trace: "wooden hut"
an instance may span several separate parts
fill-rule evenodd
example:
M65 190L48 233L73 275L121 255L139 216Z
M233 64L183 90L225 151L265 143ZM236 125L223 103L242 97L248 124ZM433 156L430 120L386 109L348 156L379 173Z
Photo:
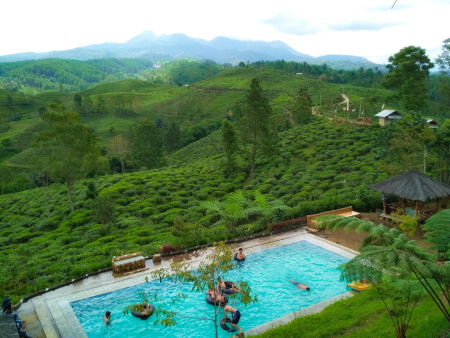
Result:
M387 194L391 194L401 197L401 202L386 205L386 201L383 199L383 212L380 216L389 219L396 219L401 220L401 215L407 215L415 218L417 221L422 222L439 211L439 207L440 199L444 198L450 195L450 186L444 184L430 177L415 169L411 170L383 181L371 186L370 189ZM392 216L393 213L399 216Z
M395 110L383 110L374 116L379 118L379 124L382 126L384 126L390 123L396 122L404 116L397 111Z

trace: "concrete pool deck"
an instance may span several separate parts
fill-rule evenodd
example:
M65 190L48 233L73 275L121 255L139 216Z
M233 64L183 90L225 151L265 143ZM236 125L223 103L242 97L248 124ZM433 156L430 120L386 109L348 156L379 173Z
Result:
M154 270L161 268L168 268L172 262L185 261L191 263L193 268L197 267L204 257L204 252L193 252L187 254L168 257L164 257L162 263L154 263L150 260L146 261L146 267L150 269L133 275L118 278L114 278L111 272L102 273L73 284L42 295L31 300L44 332L47 338L88 338L72 309L70 303L144 283L146 277ZM246 255L302 241L307 241L351 260L358 252L308 233L304 228L294 230L265 237L250 240L236 245L243 248ZM257 334L279 325L284 324L300 316L319 312L326 306L339 299L349 297L351 293L347 292L290 314L246 331L246 335Z

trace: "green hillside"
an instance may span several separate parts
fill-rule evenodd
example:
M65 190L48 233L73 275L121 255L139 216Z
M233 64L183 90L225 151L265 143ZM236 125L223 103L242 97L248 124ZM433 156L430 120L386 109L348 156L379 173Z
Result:
M302 88L307 89L314 106L322 106L322 113L331 115L336 109L338 117L357 119L358 115L360 97L364 97L361 108L365 110L365 117L370 117L379 111L383 102L387 102L391 92L380 89L356 87L347 85L343 88L338 84L332 84L312 78L295 76L283 71L259 68L229 68L214 76L186 87L175 86L134 79L127 79L112 83L102 84L78 93L84 100L89 100L93 106L87 110L82 107L79 111L84 123L94 128L102 139L102 145L108 149L112 138L120 134L125 135L131 127L143 117L153 120L159 116L167 124L174 122L181 127L182 131L187 131L199 125L211 130L210 126L216 125L216 121L221 119L244 101L246 93L252 78L258 78L271 104L274 114L283 114L284 109L289 109L294 96ZM29 119L39 124L38 109L52 102L58 102L73 110L73 95L56 92L47 92L32 96L14 93L14 97L26 100L27 105L14 105L10 108L2 110L6 117L16 113L24 115L22 120L8 122L9 128L8 132L0 135L0 139L11 137L14 149L22 151L30 146L33 132L39 130L31 128L31 122L24 123L23 119ZM30 152L24 154L9 152L3 158L8 166L28 168L34 160ZM351 109L356 108L355 112L343 115L338 103L343 102L342 89L350 97ZM104 110L100 111L95 108L100 97L105 105ZM188 139L196 140L186 136L184 144L189 144Z
M144 79L152 82L179 85L199 81L217 74L224 68L213 62L201 62L194 60L178 60L161 64L162 68L154 68L152 61L141 59L97 59L82 61L63 59L45 59L40 60L0 63L0 88L16 92L22 92L28 94L34 94L49 91L59 91L67 93L74 91L81 91L102 83L110 83L129 78Z
M196 221L203 225L198 241L202 244L216 240L230 238L265 230L253 223L241 224L233 234L225 227L215 226L216 218L208 214L202 204L206 200L222 199L229 193L237 189L243 189L246 196L251 199L256 188L271 199L279 198L292 207L291 211L283 215L284 220L326 210L352 205L358 211L371 210L379 205L379 195L368 192L364 187L385 177L379 168L379 163L372 152L374 136L378 133L379 127L355 127L345 124L336 124L324 118L317 117L311 124L280 133L280 153L272 158L258 158L256 171L249 178L246 173L247 163L243 164L236 174L227 174L224 170L223 160L217 132L173 154L169 160L171 167L122 175L103 176L93 180L80 181L75 185L74 194L76 211L69 215L69 207L66 189L63 185L54 184L49 187L29 190L14 194L0 196L0 257L3 262L12 262L4 265L1 269L15 269L2 273L0 288L9 290L12 295L21 296L110 265L111 256L127 252L140 251L147 255L157 252L162 244L179 245L183 247L193 245L193 239L191 235L183 239L171 236L171 228L174 217L179 214L189 225ZM110 226L103 226L97 223L92 213L92 202L89 197L88 185L92 181L95 185L95 193L112 199L115 206L116 221Z

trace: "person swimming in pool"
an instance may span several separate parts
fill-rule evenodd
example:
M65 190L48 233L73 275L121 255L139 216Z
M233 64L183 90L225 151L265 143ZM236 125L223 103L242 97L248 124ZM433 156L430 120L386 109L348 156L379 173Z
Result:
M151 314L150 304L145 305L147 306L143 306L143 310L140 312L144 315L149 315L150 312Z
M218 283L217 290L220 291L220 289L226 289L226 285L224 281L219 277L218 278ZM242 293L242 292L239 287L236 283L232 282L232 287L231 285L230 291Z
M210 289L206 291L206 294L209 294L211 298L211 299L215 300L214 299L218 302L223 303L225 303L225 299L224 296L216 292L215 293L214 287L210 287Z
M296 286L301 290L305 290L310 291L310 289L307 285L307 284L300 283L296 281L291 277L290 276L289 282L290 282Z
M239 248L239 250L236 256L237 260L241 260L239 261L245 260L245 254L243 253L243 249L241 248Z
M103 318L104 322L104 323L108 325L109 324L111 324L111 312L109 311L108 310Z
M224 322L226 322L227 318L227 312L231 312L230 313L232 317L231 322L230 324L234 327L238 329L239 329L239 334L242 334L243 332L242 328L241 328L237 325L239 322L241 315L240 311L233 307L229 305L221 304L221 306L224 310L225 317L221 320Z

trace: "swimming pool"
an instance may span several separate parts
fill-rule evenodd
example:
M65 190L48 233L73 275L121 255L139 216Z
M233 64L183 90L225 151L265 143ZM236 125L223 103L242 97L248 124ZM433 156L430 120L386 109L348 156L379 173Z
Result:
M348 260L348 259L304 240L299 242L248 255L245 262L224 276L224 280L237 280L241 278L247 282L258 295L258 302L245 307L236 300L236 304L230 303L242 313L239 325L244 331L345 292L347 283L339 281L340 272L335 268ZM186 315L213 318L215 308L205 302L205 295L190 291L191 285L177 285L165 280L160 284L158 280L147 283L143 284L71 303L73 310L89 338L108 337L123 337L132 338L153 336L158 337L214 337L214 323L210 321L189 319L177 317L177 325L166 328L159 324L155 326L153 316L147 320L141 320L130 315L123 316L123 310L126 306L140 301L139 292L144 291L156 292L160 296L166 298L182 292L189 296L183 303L175 305L177 310ZM307 283L311 291L301 291L287 281L290 276L300 282ZM112 324L106 327L101 319L107 309L112 313ZM230 333L223 330L219 327L219 337L230 337ZM223 309L218 317L223 318Z

